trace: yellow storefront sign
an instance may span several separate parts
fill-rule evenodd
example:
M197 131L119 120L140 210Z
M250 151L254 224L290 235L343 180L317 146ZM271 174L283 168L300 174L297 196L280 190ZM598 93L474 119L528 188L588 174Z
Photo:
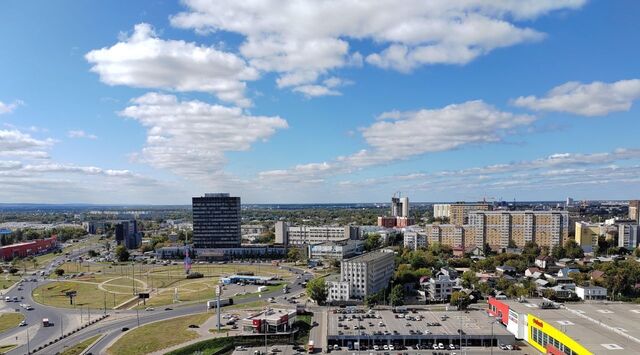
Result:
M528 342L536 349L545 354L549 353L553 354L553 352L548 352L547 347L548 343L556 349L560 350L560 353L582 355L593 355L593 354L577 342L562 332L543 320L531 314L527 315L528 323Z

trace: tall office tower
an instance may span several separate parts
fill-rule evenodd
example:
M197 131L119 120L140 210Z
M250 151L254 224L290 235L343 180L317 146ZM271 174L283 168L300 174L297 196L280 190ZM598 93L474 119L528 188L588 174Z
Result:
M640 200L630 200L629 203L629 219L632 219L636 221L636 223L640 223Z
M193 242L194 248L231 248L240 247L241 243L241 236L240 197L232 197L227 193L206 193L204 197L193 197L192 202L193 224Z
M407 197L403 197L402 199L401 197L402 212L401 217L408 217L409 213L409 198Z

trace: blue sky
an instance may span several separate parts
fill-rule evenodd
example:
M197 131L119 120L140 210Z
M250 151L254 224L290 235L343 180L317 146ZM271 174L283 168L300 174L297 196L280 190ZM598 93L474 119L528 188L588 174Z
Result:
M460 1L424 0L360 2L354 1L118 1L7 1L0 8L0 202L189 203L190 197L209 191L228 191L243 198L243 202L384 202L397 190L417 201L479 200L484 197L508 200L577 199L630 199L640 186L639 109L640 87L638 2L584 0Z

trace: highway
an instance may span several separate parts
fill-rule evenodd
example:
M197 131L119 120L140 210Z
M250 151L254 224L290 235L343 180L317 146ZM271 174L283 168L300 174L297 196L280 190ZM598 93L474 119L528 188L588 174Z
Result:
M17 341L24 344L7 353L11 355L27 354L27 348L32 351L60 336L60 329L59 320L62 320L65 334L78 325L77 318L79 314L79 310L48 307L37 303L32 299L30 290L35 288L39 285L54 281L40 280L36 282L24 282L22 292L15 288L6 295L25 298L19 302L7 304L17 307L26 317L29 330L29 342L26 344L26 330L22 327L15 328L0 335L2 339L12 336L21 335ZM137 313L131 310L121 311L106 310L111 317L90 326L36 353L49 354L55 354L62 351L68 347L99 334L105 334L89 351L94 354L103 354L112 342L124 333L121 328L134 329L138 324L142 325L169 318L206 312L206 302L186 305L174 305L159 307L154 311L141 311ZM244 304L273 297L280 300L283 295L282 290L277 290L267 293L263 293L260 298L257 293L250 297L234 300L234 304ZM294 280L301 282L309 279L313 276L300 269L283 266L283 268L302 275L300 280ZM296 281L289 284L291 294L295 294L304 290ZM41 327L42 318L48 318L55 323L53 327ZM27 311L19 307L19 303L29 303L35 308L31 311ZM93 310L96 316L102 314L104 310ZM165 311L168 306L174 309ZM83 314L87 316L86 309ZM50 271L51 266L47 266Z

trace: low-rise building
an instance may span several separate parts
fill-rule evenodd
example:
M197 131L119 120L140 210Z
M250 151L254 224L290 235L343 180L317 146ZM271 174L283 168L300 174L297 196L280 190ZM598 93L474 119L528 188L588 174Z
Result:
M345 241L351 239L359 239L359 228L356 226L289 226L286 222L278 221L275 226L275 243L285 245L310 245L328 242L334 242Z
M268 309L268 310L253 314L241 321L242 329L244 332L253 333L284 333L292 331L292 327L296 320L297 313L295 309Z
M364 251L364 245L363 241L357 240L346 240L348 241L336 242L329 242L318 244L308 246L308 253L309 259L334 260L342 261L343 259L352 257Z
M457 285L456 281L451 279L447 274L441 274L434 278L430 278L426 284L426 296L429 301L436 302L441 302L448 301L453 293L454 289Z
M58 248L57 238L53 236L50 238L40 239L8 245L0 247L0 258L5 261L11 260L17 257L23 257L37 255L54 250Z
M576 286L575 291L576 295L583 300L607 300L607 289L603 287L595 286Z

